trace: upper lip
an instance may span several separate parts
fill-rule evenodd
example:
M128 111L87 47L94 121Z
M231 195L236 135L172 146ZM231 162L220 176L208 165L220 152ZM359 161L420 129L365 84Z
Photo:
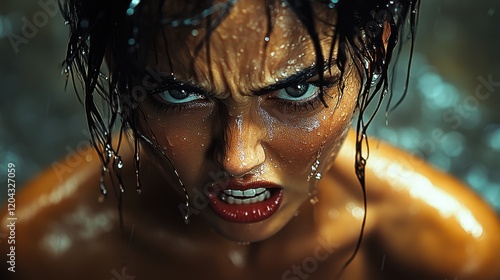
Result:
M216 182L212 184L213 188L211 191L216 191L214 192L225 190L240 190L242 191L250 189L264 188L268 189L273 188L282 188L280 185L273 183L265 181L257 181L249 183L243 183L236 181L238 180L230 179L229 181L225 182Z

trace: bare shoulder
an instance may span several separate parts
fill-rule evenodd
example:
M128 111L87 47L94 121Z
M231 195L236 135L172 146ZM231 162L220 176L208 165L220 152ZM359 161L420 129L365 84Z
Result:
M368 218L367 225L373 229L366 241L370 248L384 253L385 266L389 274L391 269L396 272L403 269L414 270L431 279L437 278L444 279L500 279L500 267L497 262L500 258L500 219L493 209L468 187L451 176L429 165L417 157L377 139L369 137L370 153L366 168L366 187L368 203ZM333 166L332 172L340 175L343 184L351 187L353 192L360 192L354 170L355 135L352 131Z
M73 275L71 278L76 279L74 275L89 276L88 271L100 270L96 266L110 250L110 246L113 242L111 237L117 226L117 210L108 203L100 203L99 181L100 167L98 158L91 148L81 153L70 155L63 160L54 163L44 172L33 180L16 194L15 209L14 214L15 220L11 220L6 206L1 210L2 224L11 224L13 230L2 226L2 233L11 235L15 231L15 236L10 243L2 242L0 259L2 264L2 274L7 271L6 265L11 266L7 261L14 260L13 265L16 271L12 279L51 279L63 279L57 277L64 275ZM6 256L5 251L14 251L15 258ZM108 266L120 267L117 264L109 264ZM87 272L79 271L87 267ZM105 258L114 260L120 258ZM108 274L111 268L106 268Z

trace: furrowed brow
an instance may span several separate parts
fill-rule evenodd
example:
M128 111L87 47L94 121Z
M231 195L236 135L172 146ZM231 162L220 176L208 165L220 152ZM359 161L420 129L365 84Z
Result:
M285 78L263 88L256 90L252 91L253 95L259 96L267 94L273 91L296 85L296 84L304 82L313 77L317 76L319 73L318 69L316 65L312 65L308 67L298 71L292 75ZM218 94L208 90L201 86L189 81L182 81L177 79L173 76L163 76L162 79L163 79L162 83L167 90L184 90L196 94L205 96L216 95ZM323 71L327 71L329 68L328 62L325 62Z
M210 95L210 92L205 89L201 86L196 84L189 81L182 81L178 79L177 79L173 76L163 76L162 79L161 83L166 90L183 90L192 93L201 95L206 96Z
M296 85L299 83L305 82L309 79L318 75L319 73L317 65L312 65L299 71L292 75L281 80L279 80L275 83L271 85L265 87L254 92L255 95L259 96L267 94L273 91L277 90ZM323 72L328 70L331 66L325 61Z

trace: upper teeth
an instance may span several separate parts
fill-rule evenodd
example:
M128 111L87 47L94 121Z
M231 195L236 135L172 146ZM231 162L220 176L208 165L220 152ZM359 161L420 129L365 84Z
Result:
M253 203L260 202L266 199L270 198L271 194L269 190L267 190L264 188L260 188L252 190L255 192L258 190L262 190L262 192L257 193L257 195L249 197L242 194L246 194L244 193L249 194L248 190L243 191L237 190L224 190L222 194L221 195L221 200L226 202L229 204L248 204ZM237 194L234 193L241 194L237 196L241 198L239 198L232 196Z
M248 189L243 191L241 190L234 190L230 189L224 190L222 191L227 195L238 197L253 197L262 193L267 190L264 188L259 188L255 189Z

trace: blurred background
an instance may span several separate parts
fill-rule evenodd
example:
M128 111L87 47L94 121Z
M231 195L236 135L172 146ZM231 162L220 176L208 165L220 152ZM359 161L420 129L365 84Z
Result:
M402 105L387 117L381 112L370 130L371 133L429 160L432 164L457 176L466 182L500 212L500 146L500 20L500 2L493 0L470 1L462 0L422 0L419 24L408 94ZM88 135L84 119L84 112L71 87L64 91L65 79L61 73L61 63L65 55L65 47L67 40L67 28L57 7L57 0L0 0L0 150L1 182L5 182L7 163L12 162L16 164L16 183L18 191L31 178L46 168L51 168L68 153L76 152L88 143ZM408 54L403 51L397 73L403 73ZM0 193L1 205L6 201L7 190L2 186ZM403 88L404 75L398 75L396 88Z

